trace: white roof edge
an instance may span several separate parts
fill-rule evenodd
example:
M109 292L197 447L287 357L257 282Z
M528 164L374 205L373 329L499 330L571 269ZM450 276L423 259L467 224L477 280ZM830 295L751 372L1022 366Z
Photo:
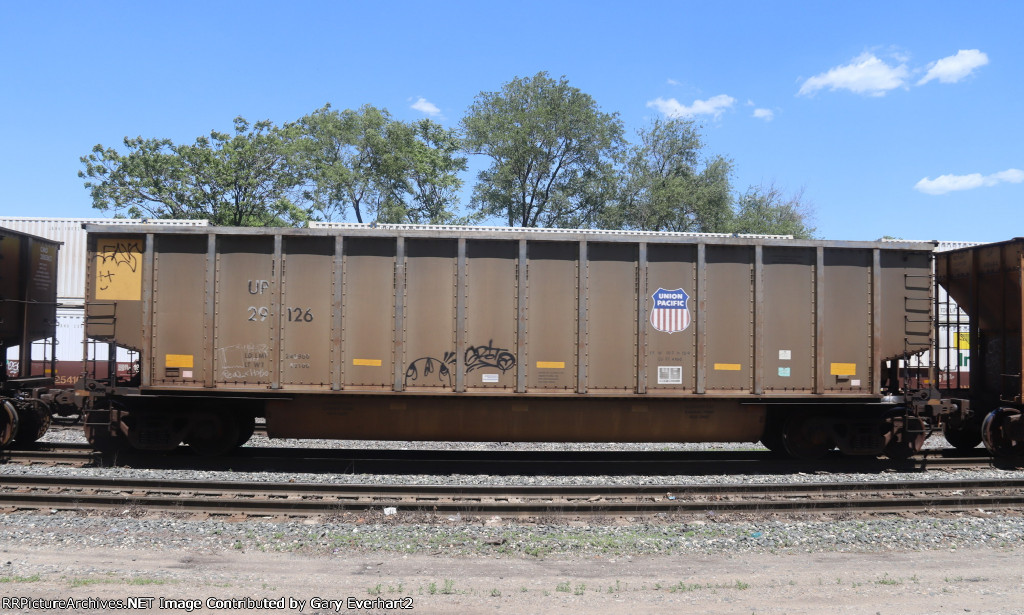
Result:
M942 252L983 245L988 242L953 241L941 240L928 240L927 242L937 244L934 251L938 252ZM914 240L889 239L882 239L881 242L917 242Z
M423 225L417 224L382 224L323 222L308 222L308 228L343 229L419 230L432 231L493 232L502 232L519 233L523 232L553 234L580 234L601 235L702 237L732 237L774 239L794 239L793 235L743 234L670 232L623 230L583 229L539 228L492 226Z
M130 219L120 218L69 217L63 218L57 217L0 216L0 221L62 223L68 223L75 224L86 223L120 225L137 224L145 224L175 226L209 226L209 220L188 220L141 218Z

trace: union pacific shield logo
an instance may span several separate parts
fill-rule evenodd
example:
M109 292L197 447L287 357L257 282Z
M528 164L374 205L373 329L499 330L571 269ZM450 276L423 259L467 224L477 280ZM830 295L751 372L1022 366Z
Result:
M670 290L659 288L652 296L653 302L650 317L650 323L656 330L669 333L681 332L690 325L691 319L687 304L689 297L682 289Z

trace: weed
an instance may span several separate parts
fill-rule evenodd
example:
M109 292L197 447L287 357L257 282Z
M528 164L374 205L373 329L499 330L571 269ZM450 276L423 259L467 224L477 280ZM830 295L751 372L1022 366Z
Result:
M437 592L437 584L433 582L431 582L428 586L428 593L431 595L435 595Z
M887 585L894 586L902 584L902 580L889 577L886 572L881 579L875 581L876 584L883 585Z
M444 586L440 593L448 595L455 593L454 587L455 581L450 579L444 579Z
M164 579L138 578L128 579L127 583L130 585L139 585L143 586L148 585L162 585L172 582Z
M586 585L582 583L578 583L573 593L578 596L583 595L586 589Z
M80 579L72 579L69 587L75 588L99 584L110 584L116 581L111 579L84 578Z
M368 589L369 595L374 596L378 596L382 594L382 584L378 583L378 584Z
M695 591L703 588L703 586L699 584L688 584L684 582L680 582L675 585L668 587L670 593L683 592Z
M491 597L501 597L502 594L500 590L493 588L490 593Z
M559 583L556 587L556 591L561 592L567 593L571 591L571 584L567 581Z
M40 581L40 574L35 574L30 576L8 576L0 577L0 583L27 583L36 582Z

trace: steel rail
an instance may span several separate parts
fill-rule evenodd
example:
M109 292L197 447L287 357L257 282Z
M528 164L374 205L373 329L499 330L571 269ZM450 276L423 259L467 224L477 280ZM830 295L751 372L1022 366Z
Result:
M804 472L810 470L844 473L873 472L892 470L914 472L934 469L1019 468L1021 459L996 459L983 455L951 455L950 451L926 452L906 460L897 461L874 458L829 457L814 462L777 458L767 452L747 451L680 452L676 451L639 452L618 450L600 451L511 451L403 449L399 450L286 448L274 447L244 447L227 456L210 458L193 456L185 447L170 453L127 452L115 457L94 452L89 444L71 443L51 444L41 443L34 449L0 451L0 462L39 464L116 465L127 462L134 467L177 469L193 468L206 470L243 468L281 470L280 465L301 462L311 467L291 471L330 473L332 466L345 465L344 472L388 473L402 470L413 463L424 473L434 473L438 467L466 465L467 469L456 472L481 473L517 472L516 466L544 465L561 473L585 473L602 474L778 474ZM447 467L442 473L449 474L454 471Z
M310 515L375 510L391 506L406 512L479 515L647 515L661 513L730 512L863 511L946 510L1024 508L1024 479L877 481L870 482L620 486L467 486L351 485L300 483L254 483L238 481L198 481L7 476L0 478L0 505L13 509L28 508L84 509L139 506L155 510L283 515Z

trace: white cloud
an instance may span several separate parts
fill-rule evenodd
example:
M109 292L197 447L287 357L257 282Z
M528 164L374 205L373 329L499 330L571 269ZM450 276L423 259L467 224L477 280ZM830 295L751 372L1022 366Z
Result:
M681 83L674 79L670 78L666 80L669 85L677 86L681 85Z
M979 173L964 175L942 175L933 180L926 177L915 184L914 188L920 192L932 195L940 195L948 192L994 186L1000 183L1019 183L1024 182L1024 171L1017 169L1009 169L1003 171L984 176Z
M440 109L435 105L422 97L419 97L411 106L412 109L425 113L432 116L436 116L441 113Z
M909 73L907 66L902 62L896 66L891 66L870 53L865 53L852 60L850 64L834 67L826 72L807 79L800 88L798 95L810 95L819 90L827 88L832 91L843 89L859 94L874 96L884 96L888 91L904 86Z
M686 118L698 115L712 115L716 118L735 104L736 100L728 95L720 94L706 100L695 100L692 105L686 106L674 98L664 99L660 97L647 103L647 107L656 109L665 115L672 118Z
M928 70L926 74L916 85L922 85L936 79L942 83L954 83L966 77L975 69L988 64L989 60L987 54L976 49L969 50L959 50L956 55L946 57L928 65Z
M772 110L764 108L756 108L753 112L753 117L767 121L772 121L774 118L774 113Z

